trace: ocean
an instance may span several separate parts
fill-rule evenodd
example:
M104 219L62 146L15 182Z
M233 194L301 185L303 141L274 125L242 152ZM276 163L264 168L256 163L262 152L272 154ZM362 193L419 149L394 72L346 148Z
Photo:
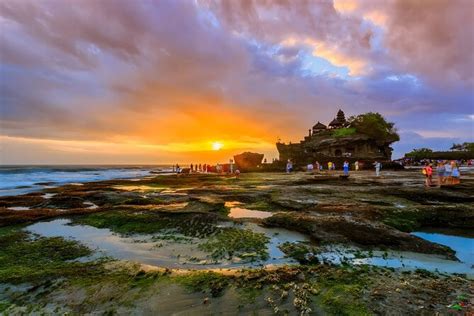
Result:
M125 166L121 165L96 165L98 166L84 165L36 166L11 166L0 166L0 196L18 195L41 190L45 188L49 188L62 185L114 179L126 179L141 178L152 174L150 171L164 173L168 173L172 171L172 166L162 165L155 165L151 166L143 165L129 165Z

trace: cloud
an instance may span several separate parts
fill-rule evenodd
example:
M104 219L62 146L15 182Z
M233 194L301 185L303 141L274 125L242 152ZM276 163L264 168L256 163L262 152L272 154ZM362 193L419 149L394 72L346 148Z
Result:
M469 2L461 0L457 9L437 1L420 4L393 0L384 5L374 1L203 1L181 1L123 0L68 3L59 0L37 1L0 0L0 74L1 134L16 138L74 142L53 148L92 154L95 142L128 147L131 143L169 153L169 143L188 150L217 139L264 151L279 137L286 141L298 141L316 121L330 121L339 107L349 115L367 111L378 111L387 116L405 131L413 131L411 117L434 114L431 124L445 115L471 116L474 96L470 86L472 79L472 33ZM428 123L420 122L418 128L427 131ZM450 126L438 125L441 133L448 131ZM425 20L415 18L415 12L422 12ZM177 159L174 152L161 158Z

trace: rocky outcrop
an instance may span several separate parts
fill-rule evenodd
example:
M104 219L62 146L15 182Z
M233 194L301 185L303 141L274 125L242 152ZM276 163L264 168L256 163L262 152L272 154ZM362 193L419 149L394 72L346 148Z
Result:
M234 160L237 166L241 171L252 170L257 168L262 162L264 155L262 154L249 152L245 152L234 156Z
M448 258L455 259L454 251L447 247L429 242L412 235L399 231L381 223L358 218L357 219L347 216L322 215L318 216L310 216L294 212L290 213L278 213L264 220L265 225L271 227L281 227L296 230L309 235L314 239L320 242L337 243L352 243L360 246L383 247L395 250L412 251L421 253L445 255Z

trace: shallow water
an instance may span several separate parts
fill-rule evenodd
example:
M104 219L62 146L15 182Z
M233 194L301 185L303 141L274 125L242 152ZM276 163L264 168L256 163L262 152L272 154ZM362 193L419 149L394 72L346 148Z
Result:
M412 234L423 239L436 243L447 246L456 251L456 257L461 261L474 266L474 238L464 237L453 235L449 235L449 231L445 231L444 233L439 233L432 231L434 232L413 232Z
M273 215L274 214L270 212L262 211L252 210L240 207L239 206L243 204L243 203L236 201L227 201L229 202L225 202L225 206L229 208L229 212L228 216L232 218L258 218L263 219L269 217Z
M235 207L231 208L229 213L228 216L232 218L258 218L263 219L269 217L270 217L274 214L270 212L251 210L247 209L238 207Z
M198 245L204 240L174 234L179 240L160 240L162 234L121 237L115 234L108 229L101 229L89 226L77 225L70 225L70 219L58 219L48 222L39 222L27 227L27 230L40 235L50 237L58 236L77 240L94 249L98 250L105 255L120 259L134 261L150 265L173 268L189 268L198 269L221 268L236 268L292 264L296 263L293 259L285 258L285 254L279 249L279 245L286 243L308 242L309 238L299 233L279 228L266 228L253 223L244 223L238 227L265 234L269 239L267 246L269 258L263 261L245 262L238 260L213 262L206 253L198 249ZM315 255L319 260L338 264L345 262L352 264L366 264L385 267L400 268L409 270L422 269L447 273L458 273L465 274L470 278L474 278L474 239L437 233L415 232L416 236L451 247L460 261L448 260L441 256L409 252L387 251L362 252L366 257L356 258L357 248L337 245L327 246L325 251ZM232 226L232 223L224 222L222 226ZM179 238L186 240L180 243Z
M128 237L121 237L115 234L108 229L103 229L82 225L68 225L72 222L67 219L58 219L48 222L39 222L29 226L25 229L42 236L51 237L58 236L77 240L91 248L99 251L105 255L119 259L135 261L150 265L173 268L192 268L197 269L220 268L238 268L296 263L291 259L285 257L278 247L282 243L287 242L308 241L307 237L301 234L283 229L271 228L264 228L252 223L245 223L240 227L251 229L257 232L266 234L269 238L268 249L269 259L264 261L249 262L225 261L215 263L207 257L208 254L198 249L198 244L203 240L176 235L174 236L185 238L187 242L152 240L153 235L143 235ZM164 236L156 233L155 237Z
M88 206L87 209L97 209L98 207L97 205L92 202L88 201L84 201L86 202L83 202L83 204Z
M41 196L45 199L51 199L52 197L56 195L56 193L46 193Z
M18 206L20 207L9 207L6 209L17 211L23 211L30 210L30 207L24 207Z
M456 273L465 274L474 279L474 238L472 238L449 235L449 229L443 233L425 232L414 232L412 234L426 240L447 246L456 251L456 257L461 261L456 261L448 260L442 256L410 252L392 251L385 252L379 251L373 251L370 255L366 252L367 257L363 258L356 258L355 252L359 249L341 246L335 246L329 247L323 252L316 256L321 260L327 261L338 264L344 261L354 264L366 264L378 266L407 269L425 269L429 271L437 271L445 273Z
M115 179L140 178L150 175L150 171L156 172L157 168L164 171L170 170L169 166L71 166L62 166L0 166L0 177L3 179L0 182L0 196L18 195L41 190L50 187L51 184L60 185L69 184L80 185L85 182Z

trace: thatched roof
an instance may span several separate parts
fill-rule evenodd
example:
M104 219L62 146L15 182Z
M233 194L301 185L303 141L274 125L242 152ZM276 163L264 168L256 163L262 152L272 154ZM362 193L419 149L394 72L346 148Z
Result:
M318 121L317 124L316 123L313 127L313 130L318 130L327 129L327 127L323 124Z
M342 123L338 120L335 118L334 117L333 122L332 120L329 124L329 126L341 126L344 124Z

